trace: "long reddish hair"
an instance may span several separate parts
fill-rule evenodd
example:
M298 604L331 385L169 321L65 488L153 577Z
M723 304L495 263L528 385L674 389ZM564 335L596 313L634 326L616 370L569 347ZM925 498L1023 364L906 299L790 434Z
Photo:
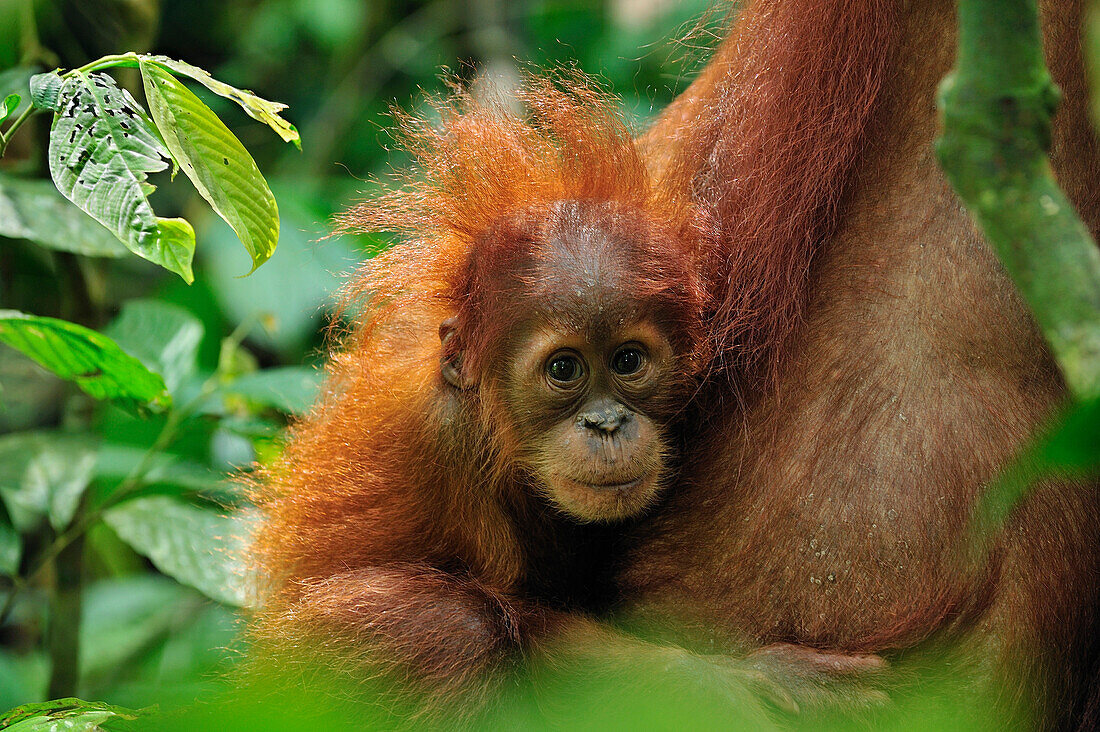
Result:
M493 283L478 282L470 256L505 257L505 246L488 246L485 239L501 229L538 221L540 214L563 201L635 212L652 236L653 255L631 279L650 297L663 298L696 338L704 296L696 258L709 231L682 187L664 184L650 173L614 99L577 72L552 77L527 77L519 92L520 112L498 99L475 98L463 88L432 104L437 120L401 116L401 139L414 160L393 185L385 186L338 218L338 229L395 233L401 242L364 264L342 291L342 305L354 322L328 363L325 397L311 415L292 428L284 458L257 474L255 494L268 516L253 553L270 583L267 595L294 597L296 583L396 558L445 565L456 561L486 579L505 587L524 571L522 541L502 514L501 495L517 489L506 449L491 432L492 417L458 425L442 413L439 369L441 320L460 312L478 313L478 293ZM473 327L483 341L497 324ZM466 344L465 354L476 360L480 348Z
M711 235L709 218L702 215L683 185L672 185L650 171L615 99L580 72L572 70L542 76L526 75L514 99L522 112L498 96L475 96L457 85L449 98L430 100L437 119L399 115L399 139L414 161L397 175L397 181L337 217L339 230L397 233L402 244L366 263L343 293L346 306L367 299L373 303L373 319L425 300L443 302L456 311L470 310L470 254L493 233L507 227L529 236L551 207L565 200L641 213L669 249L651 259L655 270L647 281L656 291L668 287L677 272L687 307L697 317L703 300L697 261ZM509 255L506 248L482 246L477 253L481 260ZM500 269L483 261L482 268L493 272Z
M710 309L717 368L734 378L757 386L773 372L781 356L783 342L801 315L808 285L808 272L818 246L835 228L838 208L881 91L898 30L896 1L887 0L805 3L774 0L746 2L730 34L702 74L669 106L640 142L657 177L671 185L683 185L719 224L720 234L710 264L712 299Z

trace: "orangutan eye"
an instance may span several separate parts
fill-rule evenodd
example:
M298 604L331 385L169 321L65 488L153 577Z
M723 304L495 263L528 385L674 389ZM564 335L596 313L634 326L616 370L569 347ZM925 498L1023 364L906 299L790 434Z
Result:
M583 368L579 360L574 356L566 354L560 354L551 358L547 363L546 368L546 372L551 381L560 384L568 384L577 380L583 375Z
M625 376L631 375L637 373L642 367L645 361L645 354L638 348L634 346L627 346L617 351L612 358L611 365L612 370L617 374Z

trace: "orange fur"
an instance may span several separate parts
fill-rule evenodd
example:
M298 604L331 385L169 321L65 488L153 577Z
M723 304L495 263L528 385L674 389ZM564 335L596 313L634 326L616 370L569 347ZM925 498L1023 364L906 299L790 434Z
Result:
M736 383L753 385L775 369L786 337L798 321L805 303L809 272L817 247L836 225L837 205L865 136L869 116L877 100L897 33L896 12L892 0L808 3L788 2L750 2L741 10L729 36L701 75L662 115L641 140L652 169L671 185L686 186L718 223L718 241L712 253L710 278L713 282L712 331L719 366Z
M677 352L674 376L685 389L697 359L702 297L695 259L706 232L687 199L652 181L610 99L573 74L566 85L530 77L521 96L531 113L523 118L500 103L475 101L462 91L436 105L440 124L405 118L406 143L417 162L398 187L369 199L342 216L341 227L397 233L404 242L367 263L344 291L345 313L364 305L363 313L329 364L324 398L309 417L292 428L282 460L258 473L254 492L267 517L253 552L266 583L255 635L275 650L314 648L350 674L391 673L443 694L485 679L498 661L525 647L547 622L547 610L594 599L608 529L567 521L544 501L529 472L515 462L521 449L503 414L497 361L510 359L511 332L548 293L540 282L504 283L515 276L511 257L531 255L532 242L548 235L546 222L566 209L586 212L608 234L641 249L635 269L620 272L622 297L654 304ZM463 320L462 369L478 375L472 388L459 392L440 378L440 359L454 358L454 341L440 347L439 325L456 314ZM501 300L505 288L522 289L522 301Z

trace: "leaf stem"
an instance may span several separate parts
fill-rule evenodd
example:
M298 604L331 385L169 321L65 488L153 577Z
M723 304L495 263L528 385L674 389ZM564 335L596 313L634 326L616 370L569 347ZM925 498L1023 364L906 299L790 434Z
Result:
M63 78L86 73L104 68L120 66L133 66L138 64L138 55L132 52L125 54L105 56L78 68L65 73ZM15 131L25 123L32 115L40 110L31 103L18 118L16 118L6 132L0 134L0 156L3 156L7 146Z
M0 157L2 157L13 135L29 118L39 110L31 103L12 123L6 132L0 133Z
M110 55L102 57L80 67L72 70L62 75L65 78L79 74L85 74L102 69L116 67L132 67L137 65L139 61L139 54L132 52L124 54Z

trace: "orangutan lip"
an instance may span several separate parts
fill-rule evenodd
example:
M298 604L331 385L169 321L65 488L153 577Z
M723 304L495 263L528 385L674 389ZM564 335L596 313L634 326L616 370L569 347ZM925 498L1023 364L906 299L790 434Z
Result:
M573 481L580 485L592 489L604 491L619 490L628 490L636 487L645 479L644 475L630 481L621 483L589 483L582 481Z

